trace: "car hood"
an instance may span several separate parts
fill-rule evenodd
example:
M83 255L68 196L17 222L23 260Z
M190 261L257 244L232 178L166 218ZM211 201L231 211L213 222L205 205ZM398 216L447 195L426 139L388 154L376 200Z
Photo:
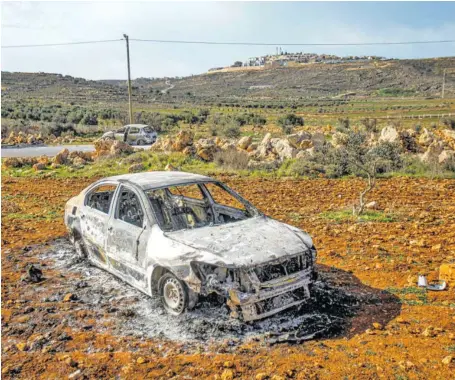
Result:
M209 263L242 266L259 264L284 257L304 252L311 248L312 241L309 235L296 228L264 216L260 216L240 221L226 224L165 233L167 237L177 242L204 252L197 260Z

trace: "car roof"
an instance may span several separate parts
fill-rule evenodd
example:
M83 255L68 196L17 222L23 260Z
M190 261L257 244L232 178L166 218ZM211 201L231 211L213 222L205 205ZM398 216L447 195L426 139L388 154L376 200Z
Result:
M153 171L147 172L121 175L104 178L102 181L129 182L134 184L145 190L170 186L181 185L198 182L212 182L217 181L209 177L191 173L176 171Z
M149 126L150 125L144 124L129 124L124 127L134 127L141 128Z

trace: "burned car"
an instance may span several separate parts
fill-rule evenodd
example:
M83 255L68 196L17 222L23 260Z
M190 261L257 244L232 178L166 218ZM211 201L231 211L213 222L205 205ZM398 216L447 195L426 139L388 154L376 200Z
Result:
M109 131L104 133L101 138L107 140L116 140L123 141L130 144L135 145L147 145L154 144L157 139L157 133L151 126L143 124L130 124L118 129L113 131Z
M295 305L305 302L310 296L311 288L316 276L315 268L316 250L309 235L297 228L277 221L264 215L251 204L221 182L205 176L181 172L147 172L109 177L96 182L68 201L65 208L65 223L78 253L85 256L95 265L110 272L150 296L159 296L165 309L171 314L178 315L194 307L199 297L215 293L224 297L231 311L231 315L249 321L263 318Z

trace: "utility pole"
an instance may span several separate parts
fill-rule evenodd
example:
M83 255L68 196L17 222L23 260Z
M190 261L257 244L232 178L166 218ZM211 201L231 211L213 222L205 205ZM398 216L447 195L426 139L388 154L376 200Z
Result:
M130 63L129 44L129 39L128 35L124 34L123 35L126 41L127 55L128 76L128 85L129 105L129 110L130 124L133 124L133 120L132 103L132 93L131 82L130 67Z
M444 69L443 74L442 92L441 96L444 100L445 87L446 71L446 69Z

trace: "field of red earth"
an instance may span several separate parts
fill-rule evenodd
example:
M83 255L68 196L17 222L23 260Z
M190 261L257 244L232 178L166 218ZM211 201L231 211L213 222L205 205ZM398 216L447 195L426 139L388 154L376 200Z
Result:
M363 182L357 179L335 180L280 180L233 177L220 178L266 214L304 229L312 235L318 251L320 289L308 310L288 312L256 325L243 326L237 321L229 321L220 310L220 325L215 324L206 314L214 310L211 304L179 317L166 316L158 304L120 281L77 259L67 240L63 219L63 204L95 179L40 179L2 177L2 377L28 379L101 378L252 379L376 379L455 379L455 288L439 292L424 291L416 286L418 274L425 274L429 280L437 279L440 264L455 261L455 181L401 178L381 180L369 199L377 201L383 220L366 222L331 218L336 212L351 209ZM267 331L292 324L293 318L305 328L306 315L313 315L311 308L337 321L336 328L307 341L274 343ZM44 279L37 283L23 281L27 266L33 263L42 269Z

